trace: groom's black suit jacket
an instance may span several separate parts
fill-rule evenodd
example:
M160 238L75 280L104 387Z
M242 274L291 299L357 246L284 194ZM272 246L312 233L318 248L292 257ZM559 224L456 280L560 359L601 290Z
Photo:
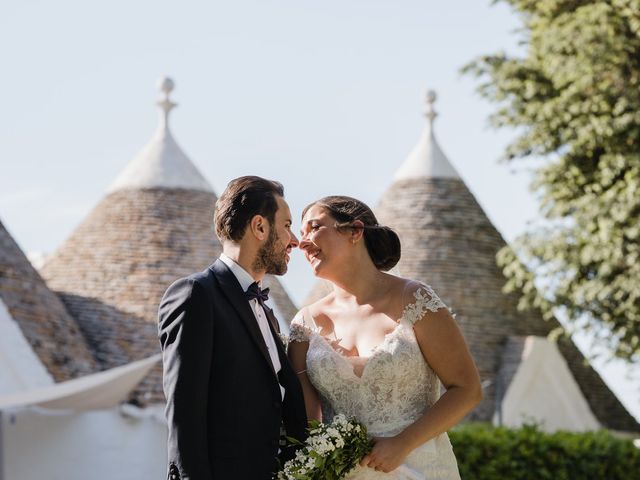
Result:
M159 307L159 336L163 354L163 386L167 402L169 479L198 480L268 480L277 469L281 423L285 426L287 435L301 439L305 437L306 417L301 386L287 359L281 342L274 330L278 326L272 311L265 309L275 337L282 368L277 377L253 312L236 277L224 263L218 260L205 271L176 281L166 292ZM286 389L283 402L279 383Z

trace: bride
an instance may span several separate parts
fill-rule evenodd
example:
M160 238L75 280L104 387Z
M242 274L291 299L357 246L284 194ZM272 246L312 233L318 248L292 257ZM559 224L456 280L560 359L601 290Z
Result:
M304 209L300 245L316 276L333 283L333 291L325 297L300 311L292 321L289 351L290 360L301 381L308 418L328 421L333 412L355 417L366 426L374 441L372 450L348 476L348 480L385 479L407 479L448 480L460 478L454 454L446 432L478 404L482 396L478 373L462 335L448 309L428 285L385 273L397 263L400 257L400 240L390 228L379 225L371 209L359 200L341 196L329 196L315 202ZM446 388L445 393L440 397L440 382Z

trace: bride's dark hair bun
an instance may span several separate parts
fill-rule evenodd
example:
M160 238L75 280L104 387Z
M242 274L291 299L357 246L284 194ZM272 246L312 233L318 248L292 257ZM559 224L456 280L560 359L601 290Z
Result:
M394 230L386 226L376 226L367 228L365 225L364 239L369 254L375 266L382 271L387 271L394 267L400 259L401 253L401 245L399 237Z
M374 213L364 202L348 196L328 196L312 203L303 210L302 219L312 206L319 206L323 208L336 220L338 229L346 230L353 227L353 222L359 219L364 225L363 236L367 250L372 261L377 268L382 271L388 271L396 265L401 258L401 245L399 237L394 230L389 227L379 225Z

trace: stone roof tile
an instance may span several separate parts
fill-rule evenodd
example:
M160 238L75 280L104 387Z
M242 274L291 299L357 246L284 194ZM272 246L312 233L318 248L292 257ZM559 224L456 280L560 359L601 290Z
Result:
M60 300L48 287L1 222L0 223L0 295L12 318L17 322L24 336L55 381L65 381L97 370L97 364L78 325Z
M102 367L107 368L143 358L159 351L157 336L157 309L163 294L170 284L177 279L207 268L220 254L221 246L213 230L212 221L216 196L212 192L184 189L154 188L150 189L121 189L107 195L45 264L42 269L43 276L58 294L77 321ZM158 365L133 394L133 400L139 404L163 401L160 365ZM293 317L296 309L277 279L270 277L267 281L272 290L277 310L283 315Z

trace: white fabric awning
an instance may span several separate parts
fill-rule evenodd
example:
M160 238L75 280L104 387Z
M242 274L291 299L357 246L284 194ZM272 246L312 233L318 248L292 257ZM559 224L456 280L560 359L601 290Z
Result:
M80 410L94 410L110 408L119 404L126 400L131 392L161 358L160 353L148 358L100 372L41 388L0 396L0 410L4 410L32 406L36 406L49 409Z

